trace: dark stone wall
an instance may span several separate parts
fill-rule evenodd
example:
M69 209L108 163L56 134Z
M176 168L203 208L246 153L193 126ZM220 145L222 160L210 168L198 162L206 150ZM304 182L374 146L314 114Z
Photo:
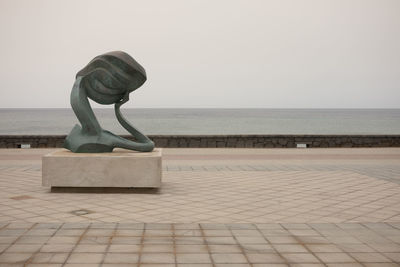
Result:
M305 144L309 147L400 147L400 135L175 135L152 135L148 136L155 142L157 147L186 148L184 147L199 148L225 147L244 148L285 148L296 147L297 143ZM41 148L62 147L66 135L0 135L0 148L18 148L22 144L30 144L31 148ZM122 136L126 138L133 139L129 136Z

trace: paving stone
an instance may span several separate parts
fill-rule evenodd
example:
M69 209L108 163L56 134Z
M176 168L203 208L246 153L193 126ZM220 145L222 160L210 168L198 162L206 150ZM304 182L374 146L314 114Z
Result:
M335 252L342 252L344 251L337 246L332 244L307 244L306 246L310 251L315 252ZM366 248L368 248L367 246Z
M7 236L19 236L23 234L23 233L27 231L27 229L1 229L0 232L0 237Z
M25 252L35 252L39 250L42 246L42 244L14 244L5 251L8 253L13 253L20 252L18 253Z
M75 244L79 239L79 237L77 236L53 236L46 242L49 244Z
M2 253L0 256L0 263L4 264L15 263L23 263L29 259L32 255L31 253Z
M250 263L255 263L262 264L260 263L269 264L278 264L285 263L285 260L279 254L275 253L249 253L247 254L246 254L248 258Z
M50 238L50 236L22 236L17 239L19 240L16 240L16 244L43 244L47 242Z
M299 244L274 244L273 247L280 253L306 253L308 252L306 248L303 246Z
M96 245L92 244L88 245L89 244L79 244L74 248L74 252L79 253L91 253L95 252L98 253L102 253L106 252L107 248L107 245L97 244ZM111 250L111 247L110 248Z
M320 261L313 255L309 253L282 253L281 256L286 259L289 263L319 263Z
M236 236L235 238L239 244L268 244L269 242L262 236Z
M210 255L207 253L182 253L178 254L177 255L177 262L178 264L187 263L196 264L211 263Z
M131 229L119 229L115 231L115 236L142 236L144 232L143 230Z
M315 253L316 256L322 261L326 263L349 263L356 262L356 260L346 253Z
M206 245L175 245L176 253L208 253L208 249ZM209 246L211 251L212 251L211 246L210 244ZM169 245L168 249L171 248ZM144 250L146 247L145 245ZM165 248L164 250L166 250ZM158 251L160 251L159 249Z
M55 232L56 234L57 229L31 229L33 230L29 230L25 235L30 236L52 236Z
M241 244L241 247L245 253L273 253L277 250L274 247L269 244Z
M291 236L266 236L266 238L270 243L275 244L290 244L294 243L294 244L298 243L298 241L295 237Z
M75 263L80 264L95 263L97 264L101 262L103 258L103 254L101 253L72 253L67 260L68 263Z
M196 230L188 229L177 230L175 228L174 235L180 237L185 237L202 236L202 231L195 229Z
M395 262L398 263L400 263L400 253L383 253L383 255Z
M55 236L80 236L84 233L85 229L59 229L55 234Z
M235 244L237 243L234 238L230 236L225 236L227 237L207 237L206 239L207 243L211 245L212 244L231 245Z
M175 263L175 258L174 254L170 253L145 253L141 255L141 263Z
M34 255L31 261L31 263L43 263L41 264L48 263L64 263L68 257L68 253L38 253Z
M216 263L234 264L241 263L248 263L248 261L244 256L243 254L239 254L235 253L234 254L230 253L220 253L216 254L211 254L213 261Z
M108 244L110 241L110 237L100 236L83 236L80 240L80 244ZM140 241L135 239L124 239L122 240L118 237L114 237L112 240L113 243L117 243L119 242L123 243L124 241L134 243L136 240L136 244L139 243L140 243Z
M14 223L5 224L7 223L1 224L5 226L5 229L22 229L27 230L34 226L34 223L20 222L12 222Z
M144 244L173 244L174 240L172 237L166 237L150 236L152 237L147 237L143 240Z
M71 243L73 244L46 244L41 247L40 251L43 252L71 252L75 246L75 244Z
M141 243L141 238L139 237L121 237L117 236L113 238L112 239L112 244L119 244L132 245L136 245ZM107 238L105 238L103 239L105 243L109 243L107 242L111 239Z
M174 242L178 245L200 245L205 243L204 238L202 237L175 237L173 241L171 242L176 241Z
M373 253L369 252L367 253L349 253L351 257L353 257L357 262L364 263L379 263L392 262L390 259L379 253Z
M105 256L104 263L124 264L137 263L139 258L139 256L138 254L130 253L107 253Z

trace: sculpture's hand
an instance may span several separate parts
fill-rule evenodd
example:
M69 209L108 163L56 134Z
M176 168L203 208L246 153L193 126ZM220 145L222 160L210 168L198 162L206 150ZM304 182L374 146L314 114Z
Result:
M137 142L132 142L134 141L125 140L128 142L124 142L125 147L123 148L130 148L125 146L127 145L131 145L133 149L148 152L148 151L152 151L154 148L154 142L149 139L148 137L143 134L127 121L122 115L120 111L120 108L122 104L126 103L129 99L129 93L126 93L123 99L119 102L115 104L115 113L118 120L123 127L139 141ZM141 147L139 148L139 150L137 146Z
M126 92L126 93L122 99L121 100L121 101L116 103L115 106L115 107L119 109L124 103L128 102L129 98L129 92Z

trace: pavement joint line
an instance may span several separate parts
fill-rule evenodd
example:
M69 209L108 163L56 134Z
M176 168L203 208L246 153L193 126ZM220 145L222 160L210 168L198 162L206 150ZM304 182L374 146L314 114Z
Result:
M393 225L393 223L387 223L390 225L394 228L400 230L400 224L397 226Z
M175 264L175 267L178 267L177 255L176 244L175 226L173 223L171 226L172 231L173 245L173 252Z
M18 241L23 235L24 234L28 232L37 224L33 224L23 232L23 234L22 234L16 239L7 246L4 250L4 252L0 253L0 255L6 251Z
M146 224L144 224L143 227L143 229L140 241L140 245L138 253L138 267L140 267L141 263L141 259L143 251L145 235L146 228L147 230Z
M359 240L356 236L357 240L358 240L364 244L368 247L369 247L373 250L378 253L380 253L380 251L379 251L370 245L371 244L365 243L361 240ZM381 234L373 229L374 228L371 228L365 225L367 223L361 223L361 225L362 225L373 232L380 236ZM389 225L384 222L383 223L387 225ZM400 265L400 262L399 263Z
M376 199L372 201L365 203L363 203L363 205L372 203L386 198L383 197L379 199ZM397 195L397 193L392 193L394 194L390 195L391 196ZM376 210L380 210L380 208L376 208L378 209L374 209ZM362 205L359 205L355 207L359 207ZM346 209L344 210L349 210L350 208ZM393 217L397 216L395 215L393 216L391 217ZM355 218L359 217L357 216L355 217L353 218Z
M31 262L38 253L40 252L43 247L47 242L44 242L39 248L38 250L34 252L31 256L24 264L24 266L25 266L31 263ZM56 229L53 234L51 234L49 238L48 237L47 241L54 236L55 236L58 231L63 225L64 224L60 224ZM33 229L39 224L36 223L30 228ZM19 236L21 237L24 235Z
M324 263L320 257L319 257L304 244L304 242L295 235L291 236L298 242L298 244L302 245L308 252L309 253L313 255L314 257L318 259L320 263L325 264L323 265L327 266L326 263ZM283 225L285 224L280 224L282 228L288 231L289 232L291 231ZM321 233L315 229L313 230L317 231L320 235ZM307 223L306 225L308 225ZM311 227L312 229L312 226Z
M108 240L104 255L103 256L101 261L99 265L100 267L103 266L104 262L112 242L112 241L116 234L119 224L120 223L116 223L112 233L109 239Z
M73 253L76 248L79 244L83 238L89 230L91 228L91 224L87 225L85 229L81 235L80 236L78 240L74 245L71 250L68 254L63 264L61 265L64 266L68 263L67 262Z
M252 267L253 267L253 265L249 259L242 245L238 240L236 236L234 234L232 230L232 227L228 225L228 227L227 227L230 232L231 236L232 236L236 243L239 247L248 264Z
M9 221L8 223L6 223L0 227L0 230L2 230L6 228L7 228L8 225L10 225Z
M211 265L214 267L216 267L216 264L212 256L212 253L210 249L209 244L204 231L203 227L201 223L198 224L201 234L201 236L205 245L208 255L210 259Z
M285 261L283 262L289 266L289 264L288 260L284 257L283 256L273 245L267 238L265 235L260 229L257 225L256 223L255 226L255 227L259 233L264 239L265 240L270 244L274 252L278 255L280 255L278 256ZM279 223L278 225L280 225Z

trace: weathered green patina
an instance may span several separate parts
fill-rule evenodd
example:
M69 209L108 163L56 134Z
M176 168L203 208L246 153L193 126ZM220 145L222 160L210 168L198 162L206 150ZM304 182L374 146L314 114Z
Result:
M127 54L120 51L115 51L95 57L87 66L77 73L75 82L73 86L70 99L72 108L82 126L77 124L72 130L65 140L64 147L74 152L81 153L91 153L110 152L116 147L145 152L153 151L154 143L147 137L128 122L122 115L120 111L120 107L129 100L129 94L141 86L146 80L146 73L143 67ZM88 98L100 104L114 104L115 113L117 118L120 123L135 139L135 141L125 139L101 128L91 107Z

